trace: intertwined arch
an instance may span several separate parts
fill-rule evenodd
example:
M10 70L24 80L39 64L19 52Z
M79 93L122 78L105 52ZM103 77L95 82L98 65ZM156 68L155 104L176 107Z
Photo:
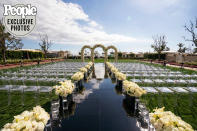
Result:
M106 57L108 53L109 48L110 49L114 49L115 53L114 55L115 61L116 62L117 62L118 56L118 52L116 47L111 45L112 46L108 46L106 49Z
M93 63L94 61L94 51L97 47L101 47L103 50L105 54L105 56L104 61L106 62L108 58L107 53L109 49L114 49L115 53L114 56L115 54L114 58L115 56L115 62L117 62L118 56L117 48L116 47L111 45L112 46L108 46L107 48L103 45L101 44L97 44L95 45L92 47L91 47L87 45L83 46L81 50L81 58L84 63L84 51L87 47L88 48L91 50L91 59Z
M97 44L93 46L91 54L92 54L91 58L92 56L92 62L94 62L94 50L99 47L101 47L103 50L105 54L104 62L105 61L106 63L106 47L105 49L104 45L100 44Z
M84 62L84 50L87 48L90 49L91 52L92 53L92 48L90 46L86 45L82 47L82 49L81 49L81 59L82 59L82 61ZM92 54L91 54L91 57L92 57ZM92 59L92 58L91 58Z

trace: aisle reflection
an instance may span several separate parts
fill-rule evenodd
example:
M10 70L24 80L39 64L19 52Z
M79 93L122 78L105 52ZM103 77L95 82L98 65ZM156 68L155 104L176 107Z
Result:
M62 120L67 119L72 116L74 116L77 104L84 102L84 100L88 99L88 96L93 93L94 90L98 90L101 81L95 79L91 79L88 85L86 85L86 83L80 87L76 89L74 93L65 97L58 97L60 98L52 101L51 102L51 108L50 119L47 125L46 126L45 131L51 130L54 128L61 127ZM88 87L84 87L84 85L86 86Z
M122 106L125 111L127 115L128 116L134 118L136 118L137 121L136 126L140 128L140 130L153 130L155 129L150 129L150 126L149 113L145 105L138 100L140 99L133 96L130 96L126 94L122 91L122 87L121 87L117 85L116 84L115 89L116 93L119 95L123 95L125 96L122 101Z

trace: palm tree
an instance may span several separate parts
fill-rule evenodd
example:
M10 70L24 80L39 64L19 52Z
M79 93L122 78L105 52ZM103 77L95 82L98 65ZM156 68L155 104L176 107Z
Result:
M11 33L6 32L5 27L0 20L0 50L2 54L3 63L6 63L6 50L9 49L21 49L23 46L23 42L22 44L21 39L18 39L10 34Z

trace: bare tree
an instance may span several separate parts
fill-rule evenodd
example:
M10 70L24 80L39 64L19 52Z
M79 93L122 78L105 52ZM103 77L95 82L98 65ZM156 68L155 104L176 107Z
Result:
M152 37L154 42L155 43L150 46L154 49L154 52L155 50L158 54L158 58L160 61L160 58L162 51L166 51L171 50L167 47L166 36L164 35L160 35L162 36L157 35Z
M178 48L179 46L178 52L183 53L184 53L189 49L183 46L185 45L182 43L177 44Z
M46 57L47 54L49 49L52 45L52 43L50 40L49 42L48 35L46 34L42 36L40 35L41 44L40 42L39 45L41 49L44 53L45 59L47 56Z
M194 53L196 53L197 51L197 31L196 33L197 25L197 17L195 21L196 22L192 22L190 19L190 23L191 24L187 25L184 26L185 30L191 34L191 38L189 39L188 39L184 37L184 38L186 41L190 41L194 43L192 44L194 44L196 48L195 47Z
M21 49L23 46L23 42L22 44L21 39L19 39L13 36L8 32L6 32L5 27L0 20L0 50L2 54L3 63L6 63L6 50L9 49Z

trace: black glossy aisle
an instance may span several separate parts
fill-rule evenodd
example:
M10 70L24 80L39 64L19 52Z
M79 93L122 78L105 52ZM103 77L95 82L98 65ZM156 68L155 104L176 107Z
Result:
M74 107L70 112L70 113L69 117L64 118L61 123L61 128L56 127L52 129L55 130L77 131L81 130L82 131L136 131L140 130L136 127L136 119L133 117L128 116L128 115L125 108L125 104L123 104L124 99L124 95L118 94L114 84L111 81L111 79L106 79L100 80L92 79L86 83L84 83L85 90L79 95L73 96L73 99L75 103Z

